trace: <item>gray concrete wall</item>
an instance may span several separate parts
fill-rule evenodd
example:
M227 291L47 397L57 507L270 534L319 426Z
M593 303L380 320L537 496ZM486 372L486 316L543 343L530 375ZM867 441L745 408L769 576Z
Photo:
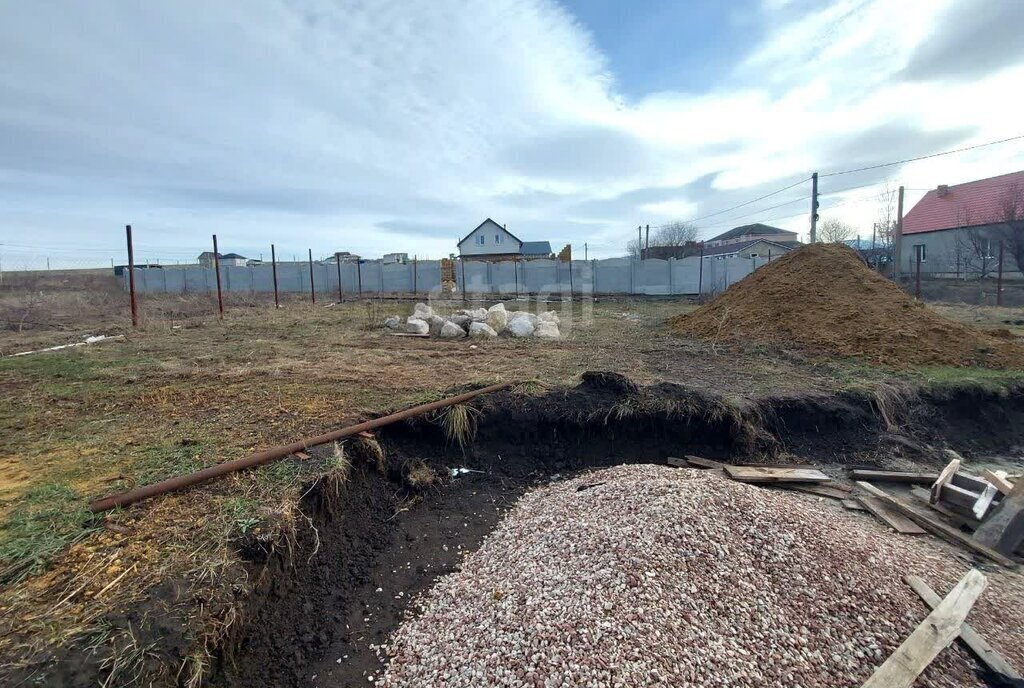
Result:
M496 263L474 261L456 262L456 288L471 294L594 294L685 295L721 291L766 263L766 259L748 259L733 257L724 259L704 258L703 272L699 256L682 259L654 259L642 260L625 258L565 262L547 259ZM385 265L378 262L344 263L340 266L342 292L347 295L363 295L409 293L426 293L440 288L441 261L419 261L415 263ZM141 293L215 293L216 275L213 268L190 266L183 268L135 268L137 290ZM221 267L222 287L226 293L267 293L273 291L272 265ZM279 263L277 271L279 292L310 292L310 269L308 263ZM317 293L338 294L338 266L333 264L313 264L313 281ZM127 289L128 275L124 273L124 284Z

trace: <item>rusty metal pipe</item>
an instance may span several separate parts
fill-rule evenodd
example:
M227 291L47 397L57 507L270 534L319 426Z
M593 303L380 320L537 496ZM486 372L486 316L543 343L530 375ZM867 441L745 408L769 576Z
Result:
M217 464L192 473L178 476L93 501L89 505L91 512L101 512L117 507L126 506L151 497L182 489L234 472L272 462L308 448L337 440L470 400L474 397L508 388L515 383L507 382L493 385L437 401L412 407L392 414L353 425L310 438L260 451L246 457Z

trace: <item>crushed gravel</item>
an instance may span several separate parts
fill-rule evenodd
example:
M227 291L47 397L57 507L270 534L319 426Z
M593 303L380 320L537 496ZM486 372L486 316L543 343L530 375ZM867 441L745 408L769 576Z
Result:
M734 483L717 473L643 465L615 467L540 488L523 497L478 551L465 558L462 569L439 580L419 602L420 612L404 623L382 651L390 661L374 683L385 686L798 686L803 687L860 685L928 613L925 606L901 579L914 572L943 595L968 568L962 554L931 537L898 535L865 514L845 512L827 499ZM990 584L968 619L1010 662L1020 666L1024 657L1024 587L1020 573L987 570ZM984 686L974 675L975 661L956 644L939 655L915 686Z

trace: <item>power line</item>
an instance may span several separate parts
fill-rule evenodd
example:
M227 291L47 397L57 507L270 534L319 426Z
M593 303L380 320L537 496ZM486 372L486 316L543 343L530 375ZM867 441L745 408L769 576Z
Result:
M699 217L685 221L688 223L695 223L701 220L723 214L739 208L744 207L793 188L808 181L811 177L806 177L790 185L751 200L723 210L718 211Z
M820 174L818 178L830 177L871 170L927 159L958 153L1017 140L1024 139L1024 134L1002 139L983 143L952 150L896 161L835 172Z

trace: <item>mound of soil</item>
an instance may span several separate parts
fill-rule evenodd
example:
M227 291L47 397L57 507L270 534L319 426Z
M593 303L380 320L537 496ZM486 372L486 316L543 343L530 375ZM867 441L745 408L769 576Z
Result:
M669 320L676 331L687 336L718 341L752 340L763 343L801 346L864 359L897 368L933 364L1003 368L1024 366L1024 346L1010 339L951 321L915 301L893 282L868 268L854 250L838 244L813 244L801 248L754 272L699 309Z

